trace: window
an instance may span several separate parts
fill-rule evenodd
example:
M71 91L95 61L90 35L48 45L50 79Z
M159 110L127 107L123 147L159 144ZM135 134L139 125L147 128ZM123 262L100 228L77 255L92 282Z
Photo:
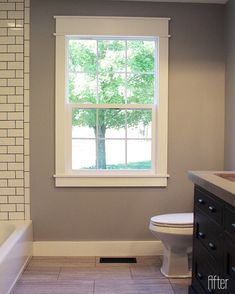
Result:
M167 81L168 65L168 19L150 18L87 17L56 17L56 175L56 186L167 186L167 99L168 85Z

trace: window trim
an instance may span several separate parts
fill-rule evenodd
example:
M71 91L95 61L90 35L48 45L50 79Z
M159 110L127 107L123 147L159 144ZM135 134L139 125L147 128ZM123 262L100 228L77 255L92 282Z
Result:
M56 105L55 109L56 113L56 134L55 147L56 151L55 158L55 185L58 187L82 187L91 186L95 187L102 186L158 186L165 187L167 184L167 134L168 112L168 28L169 18L116 17L93 17L87 16L83 17L75 16L55 16L56 22L56 72L56 84L55 88L56 100ZM156 139L159 144L154 144L156 148L154 163L157 168L155 172L144 171L130 173L125 171L112 173L108 174L108 172L88 175L68 172L66 155L70 137L69 130L66 131L64 122L68 122L70 115L69 109L64 98L66 94L66 89L65 85L66 81L66 40L68 36L75 36L77 35L86 37L91 35L122 36L145 37L152 36L158 38L159 60L156 61L159 67L158 102L156 112L156 116L157 122L153 125L156 130ZM114 105L117 109L119 105Z

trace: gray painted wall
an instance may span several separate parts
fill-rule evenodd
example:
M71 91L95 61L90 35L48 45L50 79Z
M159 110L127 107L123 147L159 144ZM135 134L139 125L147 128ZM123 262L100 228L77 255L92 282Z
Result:
M226 6L226 12L225 16L226 22L226 77L225 100L225 170L235 170L235 0L230 0Z
M31 5L31 155L31 188L32 202L31 213L34 226L34 240L150 240L154 238L148 230L149 218L157 214L176 212L192 212L193 186L187 178L187 170L219 170L223 168L224 122L224 66L223 29L224 6L220 5L142 3L104 2L99 2L64 0L50 0L44 1L32 0ZM54 15L101 15L134 16L152 16L171 17L170 32L172 36L170 40L169 69L169 128L168 171L170 176L167 188L55 188L53 176L55 163L54 156L54 118L55 114L54 109L55 97L54 89L55 71L55 40L53 36L55 29Z

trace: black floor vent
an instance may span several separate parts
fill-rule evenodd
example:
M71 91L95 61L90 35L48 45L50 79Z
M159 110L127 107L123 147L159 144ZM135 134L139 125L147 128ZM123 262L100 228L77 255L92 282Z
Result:
M106 257L101 257L100 259L100 263L137 263L136 258L129 257L125 258L126 257L122 257L118 258L120 257L115 258L117 257L112 258Z

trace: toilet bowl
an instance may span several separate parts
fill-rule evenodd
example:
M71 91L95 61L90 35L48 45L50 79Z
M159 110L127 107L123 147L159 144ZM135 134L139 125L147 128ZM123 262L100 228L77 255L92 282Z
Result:
M185 278L191 276L191 272L189 268L188 256L192 251L193 220L193 213L177 213L175 214L170 214L158 215L151 218L149 228L156 237L162 241L164 248L163 261L161 269L162 274L167 277L172 278Z

